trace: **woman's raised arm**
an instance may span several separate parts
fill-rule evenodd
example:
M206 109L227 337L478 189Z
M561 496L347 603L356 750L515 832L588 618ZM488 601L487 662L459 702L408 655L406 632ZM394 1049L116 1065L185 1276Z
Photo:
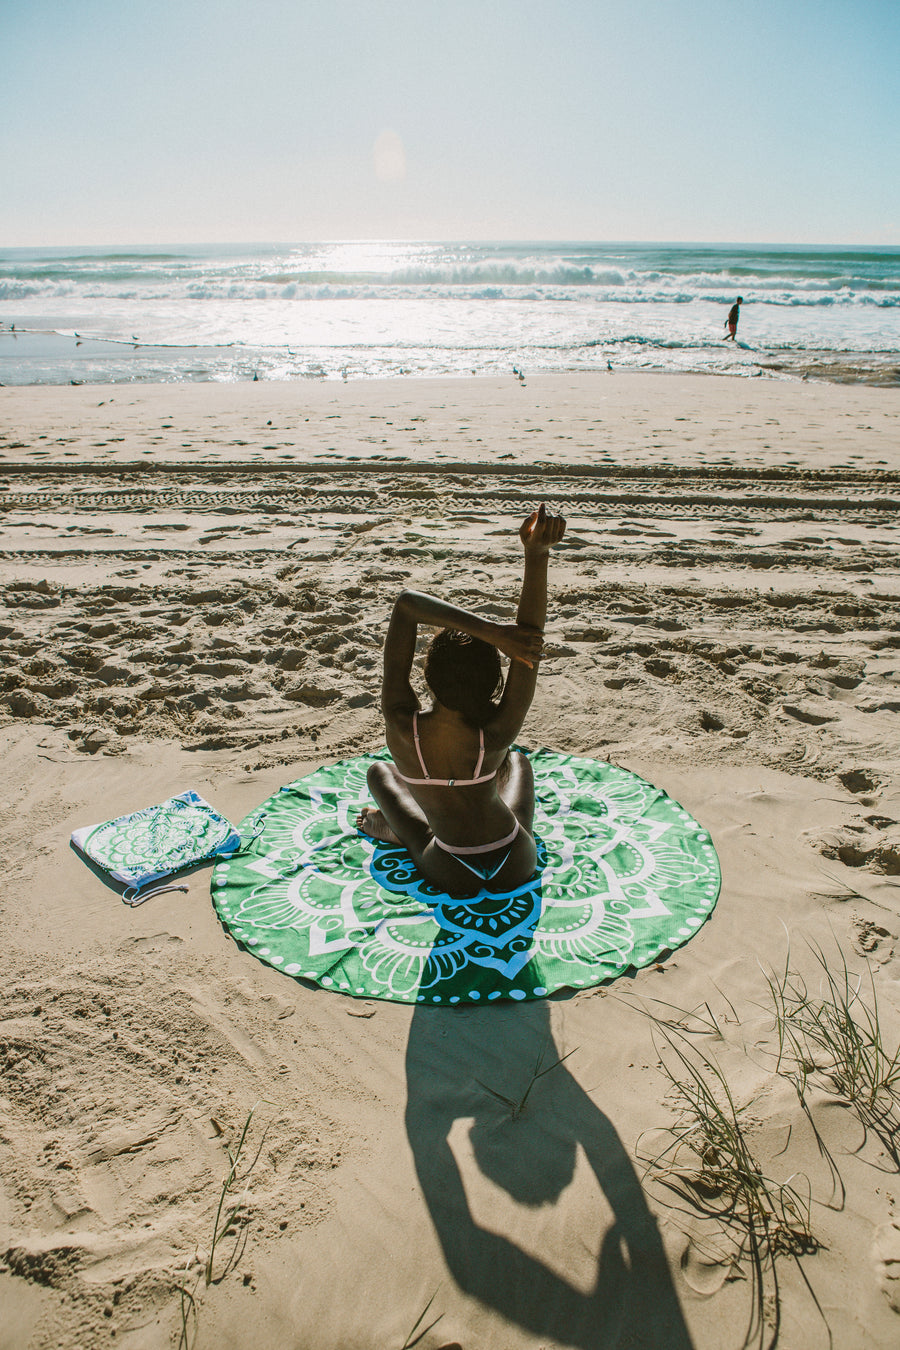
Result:
M543 633L546 621L547 603L547 576L550 548L562 539L567 524L562 516L548 516L544 503L526 519L519 531L525 554L524 576L517 615L517 623Z
M543 632L546 621L548 593L548 568L550 548L564 537L566 523L564 517L547 515L544 503L523 522L519 532L525 554L523 579L517 615L517 627L522 631L534 633L539 658L543 643ZM513 662L510 667L497 715L491 722L491 732L498 743L511 744L521 727L533 699L537 676L536 664L527 666L520 662Z

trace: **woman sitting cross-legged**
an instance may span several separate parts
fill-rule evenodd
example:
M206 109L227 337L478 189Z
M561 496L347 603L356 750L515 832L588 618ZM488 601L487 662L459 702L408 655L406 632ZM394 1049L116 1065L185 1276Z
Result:
M547 574L550 548L564 537L565 519L547 514L543 504L522 525L519 534L524 547L524 573L516 624L502 625L429 596L405 590L395 602L385 645L381 703L393 763L377 761L369 769L368 784L379 809L363 807L356 826L373 839L405 845L424 878L450 894L471 895L483 889L502 892L523 884L533 875L537 859L533 834L534 792L531 768L526 756L509 752L533 700L547 609ZM430 710L423 713L410 681L419 623L441 628L428 647L423 675L435 701ZM506 680L502 680L500 652L511 658Z

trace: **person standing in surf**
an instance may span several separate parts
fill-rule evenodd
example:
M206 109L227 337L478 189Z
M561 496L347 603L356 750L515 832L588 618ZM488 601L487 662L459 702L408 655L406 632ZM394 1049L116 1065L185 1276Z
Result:
M368 771L368 786L378 807L362 807L356 828L379 841L404 844L425 879L453 895L473 895L484 889L503 893L529 880L537 862L533 833L534 789L531 766L525 755L510 750L533 700L547 610L547 576L550 549L564 537L565 519L548 514L543 504L524 521L518 533L524 548L524 574L515 624L501 624L427 595L404 590L394 604L385 644L381 704L392 762L376 761ZM439 628L426 653L423 677L434 699L432 707L424 712L410 681L419 623ZM505 682L501 674L500 653L511 659Z
M743 302L742 297L738 296L736 303L731 307L724 325L730 330L724 339L735 341L738 322L740 314L740 306Z

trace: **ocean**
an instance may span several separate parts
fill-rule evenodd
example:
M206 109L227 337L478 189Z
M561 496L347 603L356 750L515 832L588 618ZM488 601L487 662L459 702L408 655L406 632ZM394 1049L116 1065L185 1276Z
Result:
M900 383L900 249L707 245L334 242L290 245L0 249L0 384L337 379L485 375L618 369ZM739 294L744 298L736 343L723 341L725 315Z

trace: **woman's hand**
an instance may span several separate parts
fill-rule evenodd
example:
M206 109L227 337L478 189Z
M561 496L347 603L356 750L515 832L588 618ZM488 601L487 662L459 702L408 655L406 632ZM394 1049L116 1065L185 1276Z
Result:
M543 653L544 640L542 634L536 629L517 624L498 625L493 628L489 639L503 654L532 668L540 659Z
M565 533L566 521L562 516L552 516L547 514L545 504L541 503L539 509L531 514L523 523L519 532L526 554L547 555L552 546L560 541Z

